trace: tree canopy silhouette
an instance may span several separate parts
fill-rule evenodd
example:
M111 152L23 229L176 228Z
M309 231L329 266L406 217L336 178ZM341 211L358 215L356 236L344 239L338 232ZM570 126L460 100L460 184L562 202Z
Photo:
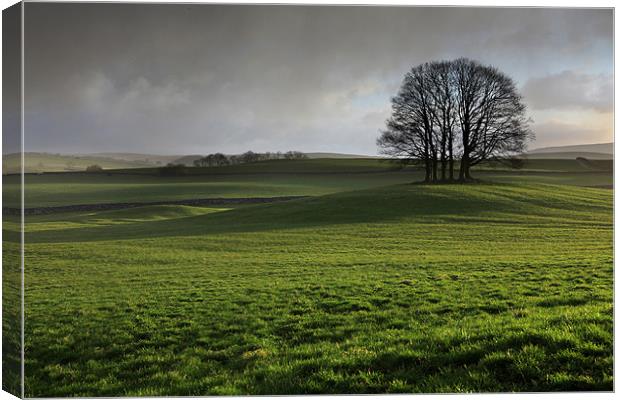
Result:
M470 168L486 160L506 160L523 152L528 139L533 138L525 113L526 109L512 79L492 66L485 66L475 61L462 58L452 61L430 62L414 67L406 74L398 93L392 99L392 114L386 123L386 128L376 142L383 153L411 162L422 162L425 168L425 182L451 181L455 179L455 161L459 162L458 178L461 182L471 180Z

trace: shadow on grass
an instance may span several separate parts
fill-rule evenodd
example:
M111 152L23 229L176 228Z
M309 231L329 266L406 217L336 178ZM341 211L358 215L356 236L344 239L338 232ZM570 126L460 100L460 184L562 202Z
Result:
M470 337L448 337L429 333L428 337L419 337L408 347L397 346L378 353L361 348L352 353L345 343L352 334L338 324L331 326L316 321L316 326L305 326L302 338L315 339L307 333L322 329L340 328L341 334L318 342L316 348L297 336L291 337L287 326L275 324L271 334L278 338L280 351L275 353L262 349L260 340L244 331L213 330L207 338L190 324L166 336L167 344L162 347L160 327L145 328L136 326L128 329L125 339L110 346L105 337L92 336L83 331L73 338L71 358L67 359L67 348L52 349L38 348L32 350L31 360L54 360L68 366L65 376L50 376L49 371L32 364L39 386L33 388L32 396L103 395L119 395L122 391L142 390L161 395L198 395L219 394L221 386L199 379L207 376L223 378L221 383L234 387L235 393L257 395L416 392L436 393L457 392L524 392L585 390L594 391L609 391L613 389L612 381L608 374L612 367L612 344L607 342L604 352L588 355L588 338L529 330L492 333ZM104 365L114 369L115 386L105 389L97 384L110 372ZM192 377L189 381L176 382L178 387L160 379L168 374ZM90 384L81 386L92 390L75 394L71 385L81 378ZM105 351L93 353L93 339ZM111 351L113 347L124 351Z
M361 393L416 392L437 393L470 391L477 392L522 392L586 390L593 391L609 391L613 388L611 380L607 379L605 371L611 367L611 358L604 362L600 361L601 353L595 357L586 357L582 348L586 345L577 338L571 339L535 332L506 333L502 336L486 335L466 339L460 338L448 339L431 335L427 338L419 338L411 348L384 352L371 357L354 360L341 359L330 364L309 358L290 363L295 367L285 370L274 368L254 374L257 382L252 388L252 393L265 394L348 393ZM370 371L376 378L375 382L364 375ZM609 346L604 356L611 357L611 342ZM392 387L395 381L401 382L400 387Z
M55 229L26 233L26 241L31 243L44 242L82 242L188 236L265 231L285 229L317 228L343 224L384 223L395 221L408 220L429 223L454 223L454 215L461 217L482 218L492 213L546 215L550 207L569 210L589 205L596 208L586 195L577 196L572 190L585 190L576 188L555 189L551 186L539 185L535 187L482 183L475 185L434 185L412 184L391 186L289 201L283 203L248 206L214 213L161 220L141 221L131 223L68 229ZM144 213L145 209L136 208L129 212ZM564 197L558 197L558 190L565 190ZM97 219L96 214L82 220ZM612 207L605 204L600 209ZM59 215L57 221L63 221Z

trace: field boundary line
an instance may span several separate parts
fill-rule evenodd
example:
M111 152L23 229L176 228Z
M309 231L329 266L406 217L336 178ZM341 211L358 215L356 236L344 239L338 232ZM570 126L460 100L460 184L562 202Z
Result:
M95 211L102 211L161 205L176 205L199 206L237 204L258 204L287 201L311 197L301 195L299 196L256 197L232 198L210 198L144 202L103 203L69 205L42 207L25 208L21 209L19 208L3 207L3 212L7 215L21 215L22 210L25 215L41 215L66 212Z

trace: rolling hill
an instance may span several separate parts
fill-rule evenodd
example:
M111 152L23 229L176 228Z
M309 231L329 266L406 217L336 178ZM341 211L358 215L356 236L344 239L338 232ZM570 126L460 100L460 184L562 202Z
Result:
M130 161L95 155L68 155L47 153L27 152L24 156L26 173L51 172L74 171L84 171L88 166L96 164L105 169L136 168L150 167L155 164L137 160ZM12 174L20 172L20 167L21 157L19 153L5 154L2 158L3 169L2 174Z
M320 152L310 152L306 153L307 157L313 159L318 158L347 159L351 158L351 159L374 158L381 158L378 156L363 155L353 154L342 153Z
M567 151L565 152L551 152L531 153L527 153L526 156L529 159L568 159L573 160L579 158L583 158L597 160L608 160L613 159L613 154L590 152Z
M173 162L178 159L184 156L180 155L164 155L156 154L134 153L92 153L90 154L84 154L84 156L91 157L100 157L124 161L135 162L142 162L147 163L153 165L164 165L168 163Z
M154 206L128 210L44 215L29 217L25 300L29 319L26 328L29 374L26 381L27 397L199 395L244 395L328 393L416 393L586 391L613 391L613 192L606 190L561 185L492 183L476 185L421 185L401 184L342 191L289 202L229 208ZM8 218L4 227L7 236L20 230L18 218Z
M551 147L547 147L530 150L530 151L526 153L528 157L532 157L534 154L538 158L574 158L578 157L602 159L601 157L607 157L607 159L613 159L614 147L614 143L600 143L598 144L591 144L575 145Z
M57 154L38 152L27 152L25 158L25 169L26 173L83 171L87 166L96 164L105 169L123 169L157 167L171 163L192 166L194 161L202 155L163 155L139 153L107 152L83 154ZM591 144L541 148L532 150L524 154L525 158L532 160L542 159L573 160L577 158L583 158L591 160L608 160L613 159L613 143L602 143L600 144ZM377 160L381 158L376 156L323 152L306 152L308 159L315 160L319 159L348 160L361 163L363 159L370 160ZM3 155L3 174L19 173L20 158L18 153ZM284 160L269 160L278 162Z

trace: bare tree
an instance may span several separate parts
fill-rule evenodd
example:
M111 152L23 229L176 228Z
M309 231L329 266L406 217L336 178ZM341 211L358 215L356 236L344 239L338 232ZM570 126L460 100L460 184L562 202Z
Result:
M405 77L399 92L392 100L392 116L386 121L387 128L376 141L383 153L410 162L424 162L425 182L454 181L454 164L460 157L459 181L472 180L470 168L486 160L501 160L523 151L528 138L532 137L525 114L525 107L512 80L494 67L485 66L467 59L426 63L413 68Z
M428 79L430 80L429 91L433 101L433 105L431 108L431 114L434 119L436 128L434 138L438 145L439 158L441 166L441 181L454 180L454 136L455 114L454 99L452 93L452 75L451 62L434 62L429 64L429 75Z
M425 182L432 182L436 176L436 159L433 129L434 118L432 117L429 72L429 64L424 64L414 68L406 74L402 85L397 95L392 98L392 116L387 122L387 129L383 131L377 142L383 153L400 158L408 162L423 161L425 169Z
M244 163L248 163L255 162L260 160L260 155L251 151L247 151L240 156L242 162Z
M307 155L301 152L297 151L289 151L283 154L284 158L289 160L302 159L307 158Z
M454 72L454 93L457 106L457 117L461 133L462 152L459 176L460 181L471 180L471 175L470 171L471 167L486 160L505 158L521 152L525 149L526 141L534 136L528 126L528 121L525 116L525 107L512 79L501 72L496 68L489 66L484 66L474 61L466 59L458 59L452 63Z
M302 159L307 158L307 154L297 151L290 151L285 153L277 152L256 153L252 151L248 151L240 155L235 155L227 156L221 153L208 154L193 161L193 165L196 167L209 167L230 165L277 159L283 158L288 159Z
M213 165L218 166L222 166L230 164L227 156L221 153L216 153L212 155L212 159Z

